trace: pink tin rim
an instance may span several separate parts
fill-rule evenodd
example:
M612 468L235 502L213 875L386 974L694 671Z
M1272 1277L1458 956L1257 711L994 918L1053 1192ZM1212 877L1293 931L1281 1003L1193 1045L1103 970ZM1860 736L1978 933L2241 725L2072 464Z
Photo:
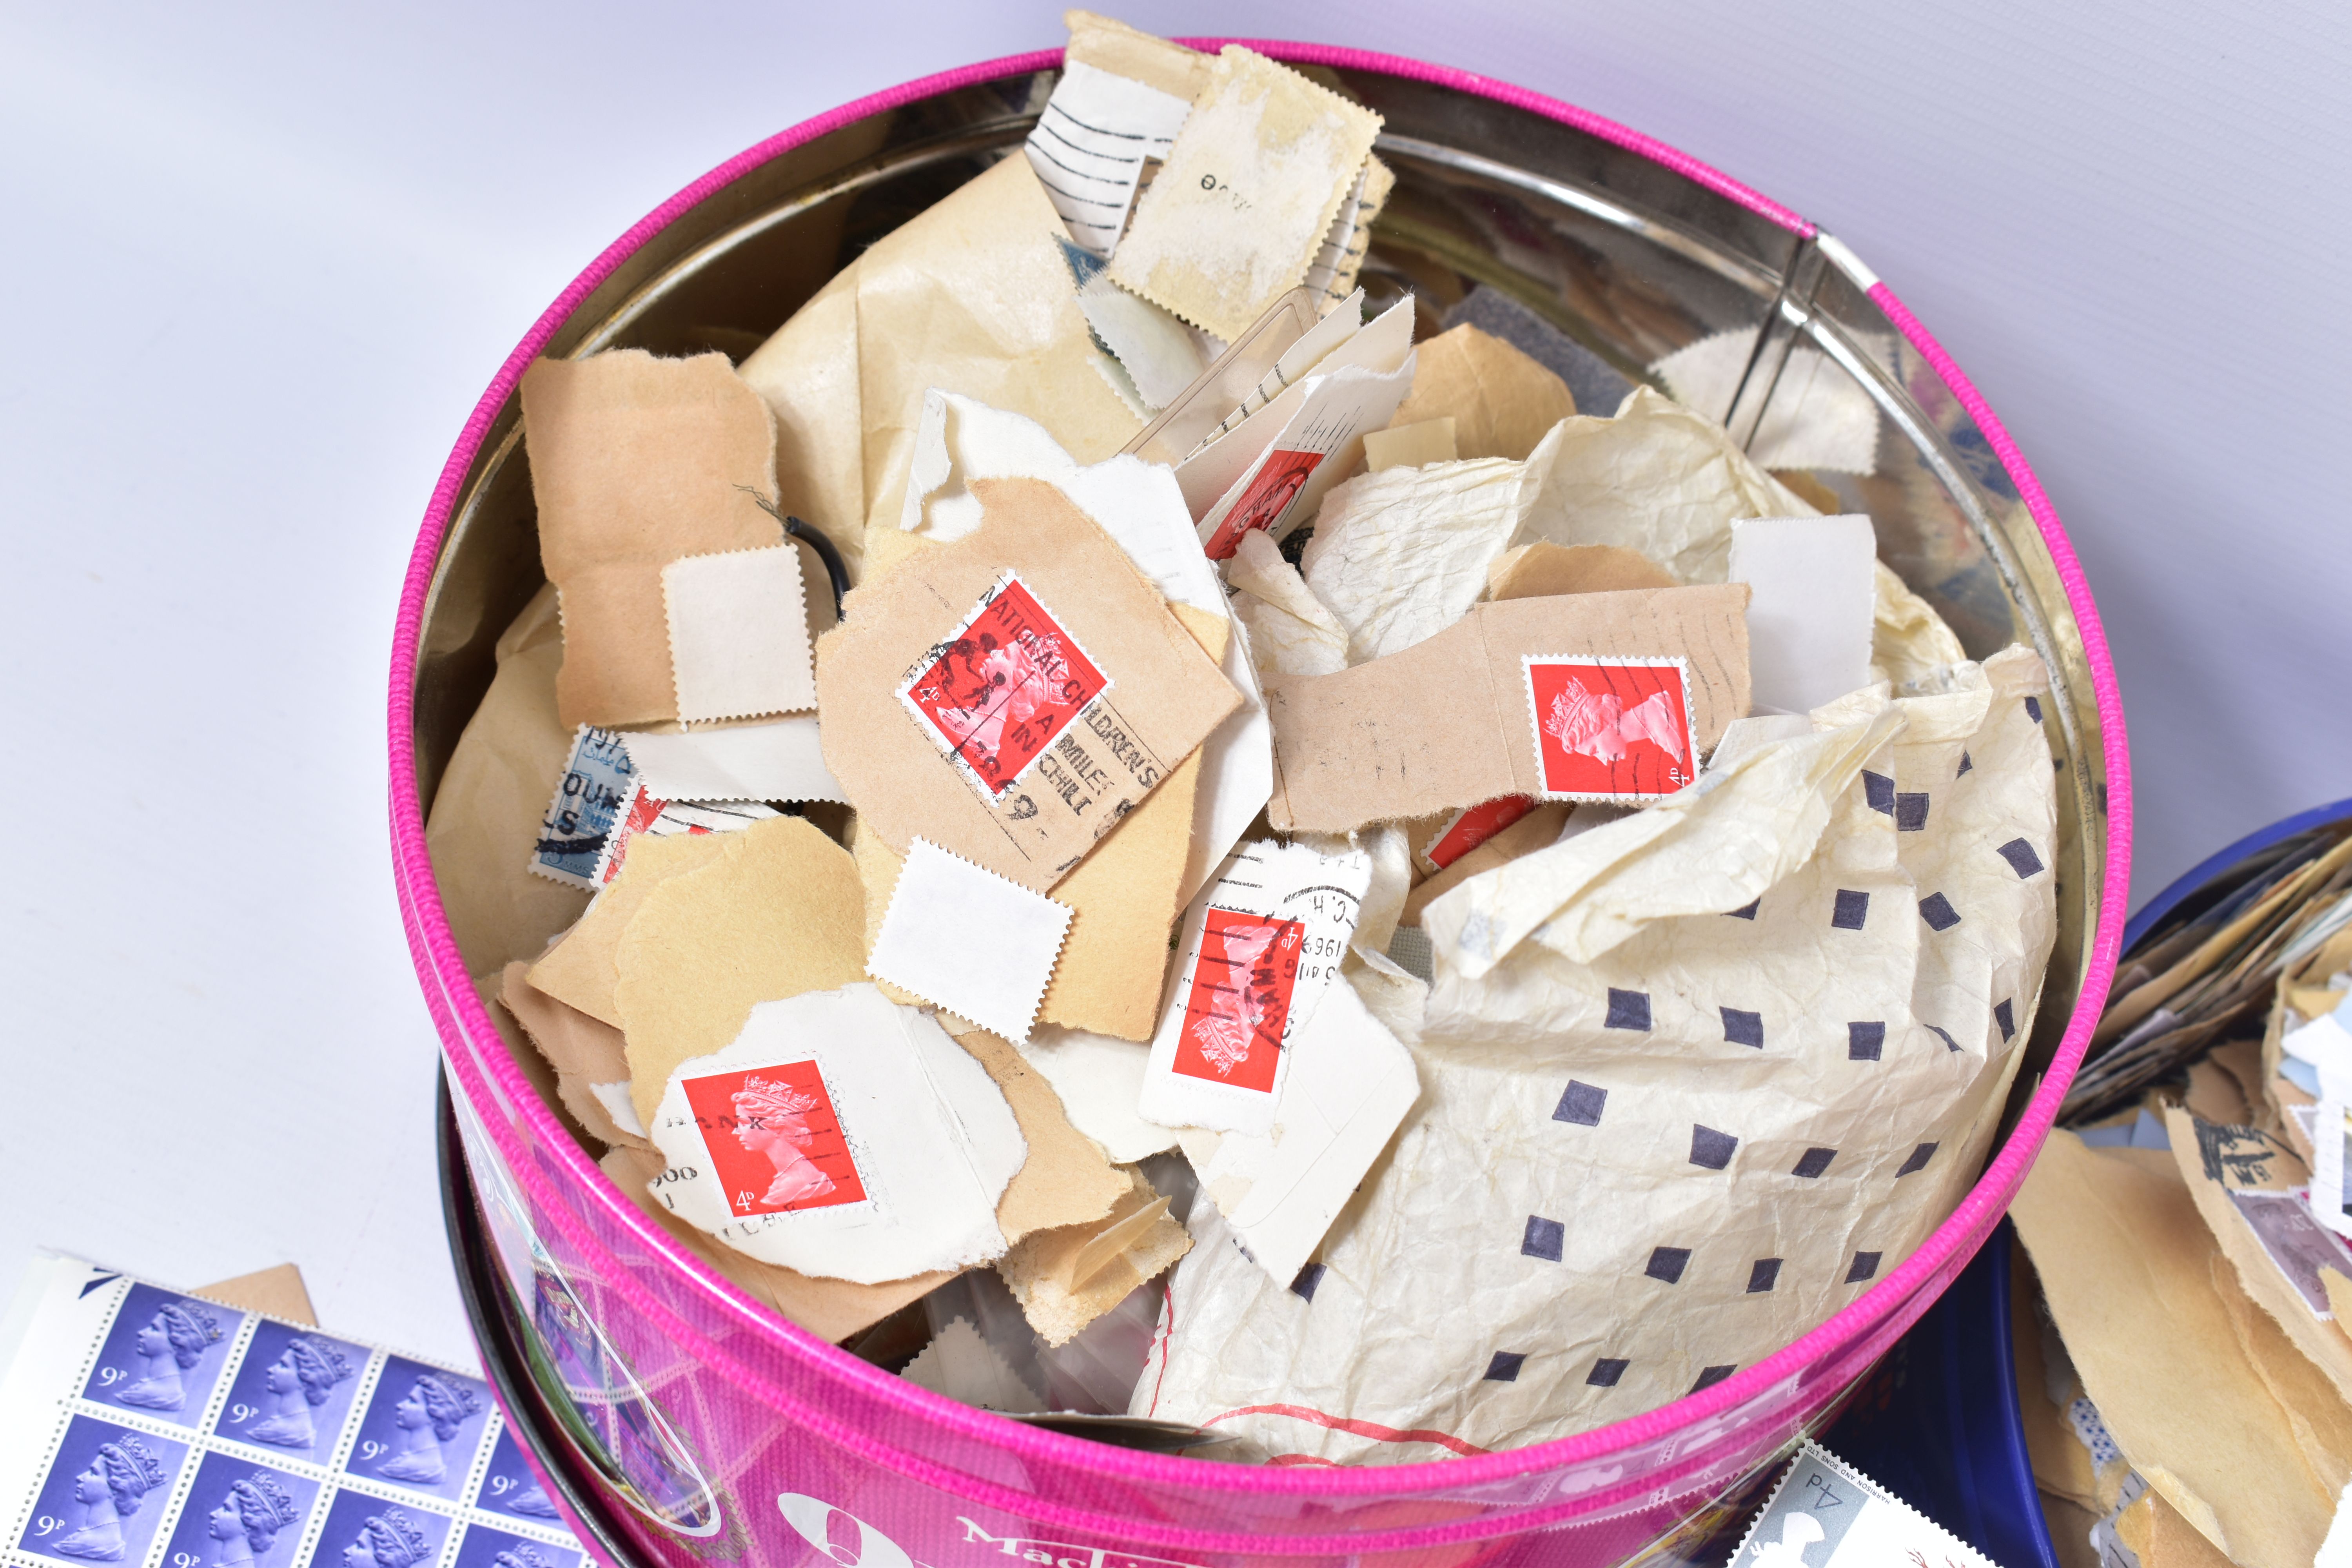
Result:
M2108 858L2086 983L2051 1067L2011 1135L1961 1204L1901 1266L1812 1331L1706 1391L1574 1437L1477 1457L1375 1468L1245 1468L1115 1449L1012 1423L931 1394L855 1359L760 1307L685 1250L616 1191L609 1216L643 1247L690 1277L702 1295L730 1309L750 1332L835 1364L831 1370L917 1417L1001 1448L1144 1484L1326 1499L1457 1489L1585 1462L1708 1420L1798 1375L1822 1356L1903 1309L1929 1277L1972 1256L2023 1179L2088 1044L2111 981L2127 911L2132 807L2125 722L2111 657L2082 569L2053 507L2012 439L1963 373L1883 281L1869 293L1979 426L2042 532L2077 626L2093 680L2107 774ZM1059 65L1060 49L1003 57L910 81L829 110L751 147L684 187L620 237L555 299L506 360L468 418L436 486L404 585L393 648L388 715L394 876L409 906L412 952L428 1002L474 1040L497 1037L466 975L434 882L415 778L412 709L424 605L465 478L523 372L585 297L659 230L723 186L774 157L860 119L940 93ZM1288 62L1360 69L1442 85L1543 115L1645 156L1797 234L1813 236L1814 225L1703 163L1615 122L1540 93L1465 71L1370 51L1266 40L1184 39L1199 47L1237 41ZM1154 1530L1155 1538L1212 1551L1362 1552L1466 1540L1592 1513L1657 1487L1657 1473L1553 1509L1476 1514L1457 1523L1331 1537ZM610 1185L514 1067L488 1058L499 1091L578 1184ZM907 1473L971 1495L991 1490L974 1477L842 1432L846 1446ZM1099 1531L1095 1515L1007 1492L1006 1507ZM510 1164L521 1165L522 1144L512 1128L486 1118L482 1123ZM461 1052L444 1056L469 1099L489 1087ZM675 1316L624 1279L614 1284L651 1317L675 1322ZM779 1403L803 1404L777 1389Z

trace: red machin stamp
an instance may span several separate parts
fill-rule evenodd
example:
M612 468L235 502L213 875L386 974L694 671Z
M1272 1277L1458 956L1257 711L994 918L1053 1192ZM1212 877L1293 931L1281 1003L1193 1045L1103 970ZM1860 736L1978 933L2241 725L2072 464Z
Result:
M1679 658L1637 658L1590 656L1549 658L1528 656L1523 661L1536 736L1539 776L1544 798L1622 803L1659 799L1681 790L1696 778L1696 751L1686 661Z
M1280 522L1327 454L1318 452L1276 449L1267 453L1247 488L1204 545L1205 553L1213 560L1229 559L1236 552L1241 536L1253 530L1271 529Z
M1297 976L1304 933L1303 922L1208 909L1171 1069L1178 1074L1271 1094Z
M993 804L1113 682L1010 570L948 638L931 649L898 693L934 743Z
M815 1062L804 1061L687 1079L681 1084L731 1215L738 1218L860 1202L867 1195Z

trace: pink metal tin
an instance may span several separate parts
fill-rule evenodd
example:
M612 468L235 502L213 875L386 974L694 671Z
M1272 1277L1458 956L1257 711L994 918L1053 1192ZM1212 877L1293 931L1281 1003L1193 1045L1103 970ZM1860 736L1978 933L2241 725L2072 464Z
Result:
M487 680L486 648L539 578L516 443L515 387L532 358L610 345L745 347L824 279L830 263L777 245L813 212L856 230L859 202L898 182L967 177L973 159L1017 141L1058 53L1012 57L910 83L829 112L761 143L694 182L629 230L560 295L509 357L467 422L426 510L400 605L389 686L391 819L398 896L423 991L443 1040L463 1168L452 1167L460 1228L478 1232L487 1355L520 1422L542 1432L551 1491L584 1500L576 1522L614 1557L679 1565L702 1560L877 1568L1021 1561L1063 1568L1123 1564L1679 1562L1958 1273L2001 1215L2048 1130L2105 998L2124 924L2131 806L2121 704L2090 593L2054 513L2002 426L1901 300L1807 221L1684 154L1553 99L1458 71L1346 49L1257 42L1271 56L1333 69L1389 117L1381 151L1430 201L1401 203L1391 239L1540 304L1547 283L1581 302L1570 328L1637 369L1659 346L1657 315L1614 314L1601 279L1634 271L1686 337L1745 322L1759 327L1757 362L1732 420L1750 430L1790 343L1801 337L1873 388L1890 429L1877 487L1843 499L1879 519L1883 554L1951 619L1974 654L2026 637L2053 665L2062 783L2062 935L2035 1038L2040 1083L1972 1193L1918 1251L1814 1332L1700 1394L1580 1436L1518 1450L1386 1468L1246 1468L1133 1452L1029 1427L934 1396L783 1323L680 1249L610 1184L539 1099L484 1014L443 913L422 824L448 748ZM793 298L742 303L799 258Z

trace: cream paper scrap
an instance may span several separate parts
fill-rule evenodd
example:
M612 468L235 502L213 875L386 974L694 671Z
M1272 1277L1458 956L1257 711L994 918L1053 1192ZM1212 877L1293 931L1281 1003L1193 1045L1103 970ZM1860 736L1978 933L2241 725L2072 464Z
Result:
M1072 1125L1097 1143L1112 1162L1127 1165L1178 1146L1178 1130L1145 1120L1138 1111L1150 1054L1149 1046L1075 1028L1039 1024L1018 1047L1024 1059L1044 1078L1056 1093Z
M985 1069L926 1014L888 1002L873 985L861 984L757 1005L737 1040L716 1054L684 1061L672 1070L649 1131L668 1165L648 1186L656 1201L745 1255L811 1276L873 1284L992 1261L1009 1245L996 1220L996 1203L1028 1152L1013 1111Z
M680 557L663 565L661 574L678 719L688 723L806 710L815 707L813 660L799 547L790 541L761 549Z
M1244 1258L1206 1201L1131 1411L1235 1431L1252 1459L1295 1453L1339 1462L1409 1462L1561 1437L1649 1409L1727 1376L1811 1330L1907 1255L1968 1186L1990 1144L2034 1012L2054 927L2055 798L2048 746L2029 700L2046 700L2046 676L2031 652L2014 649L1956 672L1953 692L1909 700L1865 689L1815 715L1815 733L1766 744L1670 802L1593 828L1461 884L1425 910L1434 973L1419 1017L1389 1014L1420 1068L1421 1100L1306 1272L1286 1287ZM1444 1435L1441 1443L1359 1436L1367 1426Z
M646 787L662 798L712 803L725 802L824 800L845 804L845 795L824 763L816 715L802 714L767 722L675 733L621 731L619 741Z
M971 863L919 837L911 843L867 962L868 973L1018 1044L1027 1038L1071 922L1071 908Z
M1262 530L1244 534L1226 570L1235 617L1246 629L1260 685L1277 676L1321 676L1348 668L1349 633Z
M1879 412L1866 387L1817 348L1791 347L1770 389L1771 395L1746 451L1758 467L1774 469L1813 469L1866 475L1876 472ZM1702 338L1661 358L1653 366L1679 402L1720 425L1732 414L1731 403L1749 368L1757 341L1756 328L1730 330ZM1864 334L1864 351L1883 364L1892 363L1892 342L1882 334Z
M1139 178L1148 161L1161 161L1192 108L1189 100L1078 60L1064 64L1062 74L1024 148L1029 163L1074 242L1100 258L1112 257L1133 202Z
M1349 633L1348 662L1353 666L1399 651L1454 626L1487 590L1487 565L1516 536L1530 502L1529 465L1495 458L1381 470L1342 483L1328 494L1301 562L1305 584Z
M1294 1034L1285 1051L1292 1058L1271 1128L1264 1134L1185 1131L1181 1142L1209 1201L1214 1204L1260 1268L1279 1288L1294 1282L1419 1095L1419 1081L1412 1056L1369 1010L1350 985L1338 984Z
M1303 841L1253 840L1233 853L1185 916L1137 1112L1164 1125L1263 1134L1275 1124L1296 1037L1330 991L1354 933L1375 866L1371 853L1339 842L1328 851Z

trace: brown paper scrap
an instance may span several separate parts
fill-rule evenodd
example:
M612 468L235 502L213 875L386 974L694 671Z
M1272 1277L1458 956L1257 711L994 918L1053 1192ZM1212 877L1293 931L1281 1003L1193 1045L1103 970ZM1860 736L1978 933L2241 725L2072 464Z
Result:
M1225 341L1240 335L1284 292L1302 282L1370 153L1381 121L1378 115L1245 48L1229 44L1214 61L1158 178L1137 200L1135 216L1109 266L1112 280Z
M1614 592L1676 586L1675 578L1637 552L1610 545L1563 546L1544 541L1505 551L1487 566L1487 598L1496 601L1593 592Z
M774 485L775 435L770 413L721 353L668 362L640 350L614 350L575 361L540 359L523 376L521 402L543 566L559 591L566 636L557 698L563 723L608 726L666 720L677 715L661 568L681 557L778 544L779 526L758 504Z
M2241 1348L2286 1416L2299 1450L2318 1480L2339 1493L2352 1477L2352 1412L2325 1375L2291 1342L2278 1321L2248 1297L2231 1261L2217 1254L2209 1260L2213 1288L2227 1310Z
M858 590L845 623L819 641L817 681L825 760L870 829L901 856L918 835L1036 892L1048 892L1239 704L1242 698L1111 537L1052 485L1032 479L974 481L984 510L982 526L960 540L915 554L884 578ZM940 643L1005 583L1007 570L1109 683L1001 792L995 804L942 752L932 725L913 712L900 690L950 649Z
M1124 1168L1129 1184L1106 1219L1034 1234L1019 1241L995 1265L1031 1324L1051 1345L1061 1345L1190 1251L1192 1240L1183 1226L1168 1213L1168 1204L1133 1167Z
M454 750L431 804L425 836L440 899L459 952L473 973L493 973L509 960L540 955L550 937L578 921L589 897L583 890L542 878L512 873L534 856L552 781L562 777L574 732L557 719L555 688L564 652L552 585L534 597L497 642L497 674Z
M692 871L665 880L644 896L615 945L614 1002L626 1039L633 1098L642 1124L650 1129L670 1076L681 1062L719 1052L736 1039L754 1005L864 981L864 896L851 855L805 819L779 816L734 834L710 836L721 850ZM607 899L635 871L640 845Z
M665 1206L650 1191L650 1184L664 1172L664 1160L658 1152L615 1147L600 1163L604 1174L640 1209L656 1220L676 1239L753 1299L821 1339L838 1343L954 1279L952 1271L934 1271L901 1280L871 1285L806 1276L783 1267L762 1263L715 1239Z
M1539 803L1524 816L1415 885L1407 896L1400 924L1419 926L1423 909L1432 900L1467 879L1556 843L1573 808L1563 803Z
M2088 1395L2135 1468L2171 1505L2244 1568L2300 1568L2312 1561L2332 1517L2336 1493L2302 1458L2288 1417L2240 1344L2228 1308L2214 1289L2210 1263L2219 1254L2171 1153L2157 1151L2088 1148L2072 1132L2053 1132L2011 1210Z
M1475 605L1461 623L1403 651L1329 676L1270 679L1265 697L1275 729L1277 779L1267 818L1278 831L1347 832L1364 824L1422 816L1511 795L1544 794L1523 658L1579 655L1687 658L1694 723L1702 752L1748 706L1744 584L1719 586L1577 595Z
M562 941L530 966L529 984L556 999L614 1027L625 1028L613 994L618 979L617 954L622 935L648 894L662 882L715 861L740 835L677 835L663 837L647 836L635 845L620 873Z
M2145 1492L2117 1516L2115 1525L2116 1539L2134 1554L2140 1568L2230 1568L2234 1560L2217 1547L2155 1490Z
M232 1307L315 1328L317 1324L315 1311L298 1266L290 1262L197 1288L192 1294Z
M1578 413L1570 391L1559 376L1513 345L1465 322L1420 343L1412 391L1394 418L1398 426L1448 416L1454 419L1454 455L1464 459L1488 457L1525 460L1555 424Z
M606 1145L625 1144L651 1148L643 1134L622 1126L594 1086L627 1085L630 1074L621 1031L550 995L529 983L529 965L518 960L506 967L499 999L520 1026L525 1036L555 1070L557 1091L563 1108L593 1136Z
M998 1225L1010 1243L1034 1232L1096 1221L1108 1215L1129 1188L1124 1170L1110 1163L1098 1146L1071 1125L1053 1088L1006 1040L983 1029L971 1029L954 1037L983 1067L1005 1096L1027 1145L1026 1159L998 1201Z
M1454 417L1447 416L1368 433L1364 437L1364 455L1367 470L1377 473L1391 468L1419 468L1433 463L1456 461L1457 456Z

